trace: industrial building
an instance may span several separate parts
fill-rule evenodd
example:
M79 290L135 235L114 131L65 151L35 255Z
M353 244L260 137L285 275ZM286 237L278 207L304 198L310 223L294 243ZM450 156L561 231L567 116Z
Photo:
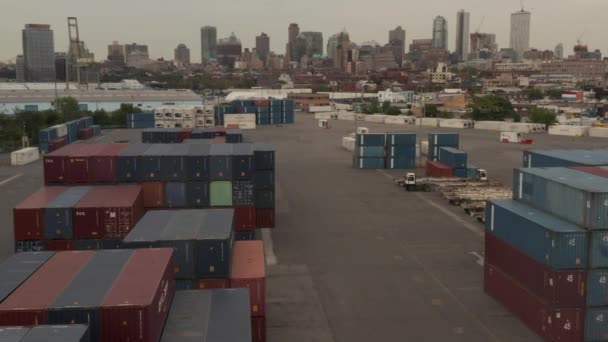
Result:
M0 113L7 114L13 114L18 110L41 111L52 109L52 101L60 97L73 97L78 101L82 110L93 111L97 110L114 111L119 109L121 104L130 104L144 111L151 111L155 108L164 105L200 105L204 102L200 96L189 90L152 90L148 89L136 90L92 90L76 89L66 90L63 83L61 89L12 89L0 88Z

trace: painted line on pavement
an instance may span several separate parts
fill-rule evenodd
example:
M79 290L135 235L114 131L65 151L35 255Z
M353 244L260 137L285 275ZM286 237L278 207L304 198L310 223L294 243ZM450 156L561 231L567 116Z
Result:
M454 220L461 224L467 229L474 233L480 237L484 237L484 229L478 227L464 220L460 217L454 213L440 205L429 199L419 193L415 194L422 200L426 202Z
M269 228L263 228L261 229L263 244L264 242L264 252L266 259L266 264L270 266L278 264L278 260L274 252L272 236L271 235L271 229Z
M0 186L2 186L9 183L10 182L22 176L24 174L20 173L1 181L0 182Z

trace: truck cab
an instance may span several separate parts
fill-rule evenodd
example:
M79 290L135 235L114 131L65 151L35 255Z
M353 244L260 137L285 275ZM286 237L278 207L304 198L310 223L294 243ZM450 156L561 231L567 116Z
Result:
M484 169L478 169L476 173L476 179L480 181L488 181L488 172Z

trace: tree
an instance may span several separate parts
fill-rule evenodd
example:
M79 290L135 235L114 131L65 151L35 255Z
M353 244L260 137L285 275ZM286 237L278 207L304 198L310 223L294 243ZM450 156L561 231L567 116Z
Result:
M436 105L429 104L425 104L424 115L426 117L437 117L438 111L438 109Z
M528 100L539 100L544 98L544 94L542 90L535 88L531 88L527 90L527 94Z
M486 96L474 97L472 102L469 106L472 110L471 116L473 120L480 121L503 121L508 118L514 119L515 121L519 121L519 116L514 110L509 100L505 98L492 95L488 95Z
M551 90L547 90L546 94L549 98L554 99L561 99L562 95L562 91L558 89L549 89Z
M80 117L81 115L80 107L78 101L72 97L61 97L52 102L53 106L57 112L61 116L64 121L68 121L76 119Z
M369 103L363 107L363 112L366 114L374 114L380 112L380 110L379 101L376 99L372 99L370 103Z
M529 112L529 117L531 122L545 124L546 128L556 122L556 114L554 111L542 108L531 108Z
M383 112L387 115L391 115L396 116L394 115L399 115L401 114L401 110L398 108L394 106L389 106L387 110Z
M382 113L386 113L389 109L391 107L391 103L388 101L384 101L381 108Z

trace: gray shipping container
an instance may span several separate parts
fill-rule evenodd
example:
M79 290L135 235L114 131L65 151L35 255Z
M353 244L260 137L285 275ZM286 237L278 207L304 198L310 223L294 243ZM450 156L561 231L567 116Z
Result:
M171 149L173 145L167 144L152 144L144 153L142 157L142 181L162 181L164 177L163 173L162 160L169 154Z
M255 170L253 180L255 189L266 190L273 190L275 187L275 172L272 170Z
M165 184L165 206L168 208L185 208L188 206L187 199L187 193L186 189L187 187L187 183L181 182L170 182Z
M118 154L116 163L117 171L116 173L118 182L138 182L142 180L143 173L142 168L142 156L151 145L149 144L130 144Z
M163 178L162 180L167 181L181 181L186 180L185 157L188 153L190 145L177 144L172 145L166 156L162 157L161 163Z
M84 267L48 308L48 323L53 324L71 324L76 323L89 325L91 333L91 342L99 341L100 331L100 307L106 295L112 286L133 252L132 250L102 250L95 253Z
M44 214L44 219L45 239L67 239L69 240L73 238L73 223L72 208L90 191L91 187L86 186L70 187L49 203L45 209Z
M220 289L214 290L180 291L175 294L162 337L160 342L192 342L196 341L215 342L252 342L252 336L250 310L249 289Z
M93 340L90 339L91 335L89 331L89 326L77 324L76 325L48 326L39 326L33 327L21 341L22 342L88 342Z
M209 154L210 172L210 180L232 180L232 144L212 144L210 150Z
M56 253L53 252L26 252L13 255L0 264L0 302L3 301Z
M554 168L536 168L514 169L513 193L514 199L524 202L588 229L608 229L608 179L573 169L558 167Z
M209 180L210 175L209 166L209 158L210 144L202 143L195 143L188 145L188 150L185 159L185 167L186 179L189 181L196 181Z
M26 327L2 327L0 330L0 342L20 342L25 335L29 332L30 328Z

